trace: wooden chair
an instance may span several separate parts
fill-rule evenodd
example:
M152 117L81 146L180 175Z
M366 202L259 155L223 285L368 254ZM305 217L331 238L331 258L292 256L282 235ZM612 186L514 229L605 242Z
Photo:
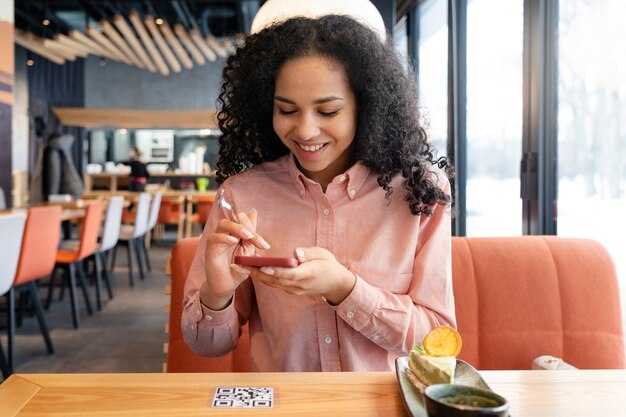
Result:
M0 295L6 294L9 300L8 304L12 309L14 304L14 295L12 290L13 282L18 263L25 221L25 215L22 213L14 213L16 214L0 215L0 253L2 253L2 262L0 262ZM0 344L0 369L6 379L13 371L13 351L12 346L9 342L8 351L8 358L5 358L4 351ZM12 336L13 329L9 324L8 328L9 338L13 337Z
M200 238L190 238L178 241L173 248L170 261L171 283L165 290L170 293L170 305L165 309L169 311L168 342L164 347L167 354L167 363L165 367L165 372L244 372L249 371L249 339L247 326L245 326L241 335L236 349L225 357L215 358L210 358L197 355L190 350L183 340L180 321L182 313L183 291L188 271L198 246Z
M23 235L18 265L16 271L12 291L20 295L20 305L24 295L29 297L41 331L48 354L55 353L48 329L36 282L40 279L50 275L54 270L61 231L61 219L62 207L53 205L51 206L33 207L28 209ZM9 351L13 351L15 328L15 308L14 303L11 299L8 308L9 336L8 341Z
M69 287L73 324L74 328L79 328L79 309L76 291L76 270L78 270L78 278L80 282L85 304L89 315L93 314L93 310L91 304L88 293L88 286L84 266L82 262L85 258L94 254L97 248L97 243L102 215L102 204L99 202L92 202L87 205L85 217L82 222L78 248L75 250L61 249L57 252L56 261L56 266L64 269L67 283ZM56 274L52 274L46 301L46 308L50 307Z

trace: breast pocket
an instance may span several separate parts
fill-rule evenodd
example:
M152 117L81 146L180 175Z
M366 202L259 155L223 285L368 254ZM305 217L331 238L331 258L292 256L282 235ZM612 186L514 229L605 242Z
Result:
M413 277L413 273L402 273L385 271L361 265L352 265L349 269L367 282L376 287L381 288L396 294L407 294L411 282Z

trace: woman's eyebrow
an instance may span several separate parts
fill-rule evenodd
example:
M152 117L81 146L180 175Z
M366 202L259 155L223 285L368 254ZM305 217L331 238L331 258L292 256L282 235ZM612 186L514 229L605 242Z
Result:
M321 104L337 100L344 100L343 98L335 96L331 96L327 97L318 99L313 102L315 104ZM296 104L295 101L289 99L281 96L274 96L274 100L290 104Z

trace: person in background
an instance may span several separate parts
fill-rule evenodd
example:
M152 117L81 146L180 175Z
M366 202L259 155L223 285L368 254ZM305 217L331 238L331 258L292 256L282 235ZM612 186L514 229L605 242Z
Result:
M347 16L329 15L316 18L295 17L250 34L224 67L217 119L222 132L216 178L228 202L237 209L237 222L230 219L221 210L212 210L187 279L181 321L185 342L199 355L222 356L236 347L243 323L249 324L252 371L392 371L396 357L404 355L434 327L445 324L456 326L451 273L451 167L446 159L436 157L420 121L415 73L404 67L390 45L369 28ZM295 268L242 266L234 263L234 255L294 256L300 264Z
M124 164L130 166L129 181L130 179L129 188L130 191L134 191L141 192L145 190L145 186L147 182L147 178L149 177L149 173L145 164L140 160L141 156L141 153L137 147L133 147L130 151L130 160Z

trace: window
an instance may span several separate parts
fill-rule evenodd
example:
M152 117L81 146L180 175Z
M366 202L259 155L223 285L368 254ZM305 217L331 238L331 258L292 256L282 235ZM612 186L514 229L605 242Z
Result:
M467 12L467 172L466 200L467 204L466 231L467 236L510 236L522 234L522 203L520 197L520 163L522 152L522 124L523 0L475 0L468 3Z
M621 39L626 39L626 27L623 23L623 18L626 14L626 2L620 1L561 0L559 4L559 59L558 166L558 235L592 238L600 242L608 249L616 263L622 289L622 298L626 297L626 266L623 241L626 230L626 83L626 55L615 50Z
M448 51L447 0L429 0L420 5L419 14L419 61L418 78L422 116L426 124L427 133L431 142L437 150L439 156L446 156L447 140L448 72Z

